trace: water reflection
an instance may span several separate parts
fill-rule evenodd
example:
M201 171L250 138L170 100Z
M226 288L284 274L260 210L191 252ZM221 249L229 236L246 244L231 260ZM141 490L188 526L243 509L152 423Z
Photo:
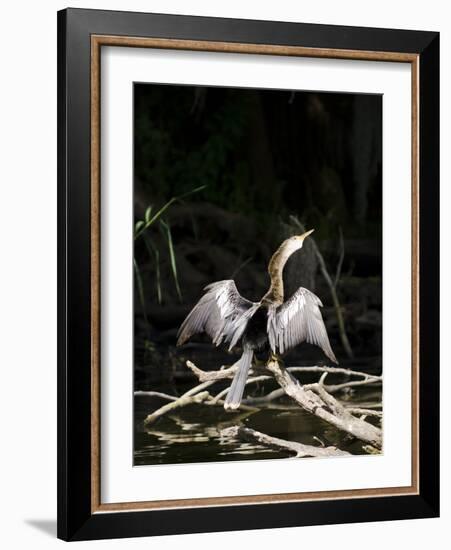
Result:
M144 428L143 419L160 404L144 396L136 396L135 400L134 465L165 464L274 458L286 458L293 455L287 451L271 449L255 443L239 441L221 434L222 430L230 426L241 425L277 437L311 445L334 445L353 454L366 454L361 443L319 419L303 411L287 402L281 409L273 405L254 412L250 411L233 413L226 413L221 407L215 407L192 405L178 410L161 418L158 422L148 428ZM352 395L348 397L348 404L353 406L370 407L381 400L381 390L360 390L357 396Z

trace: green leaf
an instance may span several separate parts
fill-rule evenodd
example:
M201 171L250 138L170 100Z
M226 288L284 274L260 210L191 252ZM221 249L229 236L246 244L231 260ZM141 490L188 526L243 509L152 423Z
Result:
M149 223L152 210L152 205L151 205L146 209L145 214L145 222L148 223Z
M138 233L140 229L144 226L144 222L145 221L142 220L138 221L135 225L135 233Z
M182 296L180 287L178 279L176 261L175 253L173 245L172 236L169 224L163 220L159 221L164 229L165 229L168 246L169 253L170 257L171 268L177 293L181 302L182 300Z
M155 251L155 256L156 278L156 284L158 303L161 304L162 302L161 278L160 272L159 251L155 247L154 253Z
M141 235L146 229L156 222L167 209L175 202L183 199L190 195L198 192L202 190L208 186L206 185L202 185L191 190L181 195L172 198L157 211L158 212L151 217L149 212L149 219L145 221L145 226L140 228L140 230L135 232L135 239Z
M206 188L208 186L206 185L201 185L177 197L175 197L175 200L180 200L190 195L198 192Z
M146 235L143 235L144 242L150 257L154 260L155 265L156 277L156 287L158 303L161 304L162 302L162 289L161 284L160 261L160 255L159 251L150 238Z

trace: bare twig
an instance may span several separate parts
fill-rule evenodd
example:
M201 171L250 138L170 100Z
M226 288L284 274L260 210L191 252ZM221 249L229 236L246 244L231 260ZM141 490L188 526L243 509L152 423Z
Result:
M217 371L205 371L199 368L190 361L188 360L186 364L199 380L212 383L226 379L232 379L237 369L236 366L228 367L223 366ZM269 375L262 375L249 378L246 381L246 385L267 380L271 378ZM229 386L216 395L209 404L215 404L219 403L222 397L226 396L229 390ZM251 369L250 374L254 371Z
M330 393L336 393L344 389L356 387L369 385L380 384L382 380L378 380L375 378L366 378L368 379L354 381L350 381L339 384L333 385L324 385L325 389ZM309 386L305 386L306 388Z
M215 371L205 371L199 368L190 361L189 360L185 363L201 382L210 381L215 381L233 377L237 369L236 365L227 368L223 366L219 370Z
M348 357L353 358L354 354L350 345L345 328L341 307L337 294L335 285L328 271L324 258L319 249L314 239L311 237L312 246L318 261L321 272L326 282L329 287L336 315L339 331L341 341ZM296 216L290 216L290 220L303 232L305 232L305 227L298 219Z
M252 377L247 379L245 383L246 386L255 383L267 380L271 378L270 376L262 375L263 376ZM214 397L213 402L218 402L221 398L226 396L230 388L229 385L228 387L224 389L220 392Z
M336 289L341 275L341 273L342 267L344 259L344 244L343 233L341 227L339 229L339 259L337 265L335 277L334 282L334 286Z
M255 258L251 257L253 256L249 257L238 266L229 277L230 279L234 279L239 272L249 263Z
M335 374L343 374L352 377L362 378L362 380L349 380L340 384L326 385L323 384L325 389L330 393L335 393L344 389L349 388L368 385L378 384L382 383L382 376L371 375L366 373L338 367L316 366L308 366L302 367L295 366L286 368L290 373L313 372ZM311 385L304 385L304 389L312 389Z
M194 403L200 403L211 397L209 392L203 391L214 383L214 381L205 381L191 389L175 400L165 405L148 415L144 421L144 425L152 424L162 416L175 409Z
M377 376L363 372L346 369L339 367L329 367L317 365L303 367L287 367L287 371L294 373L301 372L317 372L321 373L326 372L330 374L344 374L348 376L355 376L365 379L362 381L351 381L340 384L325 386L328 391L336 391L344 388L348 386L359 386L369 384L373 384L382 382L382 376ZM234 377L236 370L235 366L228 367L222 366L219 370L211 371L202 370L190 361L186 361L186 365L196 376L199 380L199 382L216 381ZM256 382L266 380L271 377L267 376L260 376ZM254 367L253 370L258 371L263 369Z
M274 437L268 435L249 428L238 426L232 426L221 431L221 435L227 437L242 439L246 441L255 442L268 447L294 452L296 457L320 457L343 456L348 456L351 454L334 447L317 447Z
M219 400L215 398L217 397L213 398L210 394L210 397L205 402L206 405L223 407L225 402L221 399ZM239 411L256 412L260 410L258 407L253 407L255 406L244 404L246 403L241 403L240 408L236 410Z
M142 394L156 394L169 400L171 402L166 404L147 416L144 421L144 425L147 426L156 422L159 418L176 409L193 404L200 404L222 406L224 405L224 401L220 399L221 395L214 397L207 391L202 391L224 378L228 378L230 369L226 369L208 372L197 368L193 363L187 361L187 365L193 370L200 379L207 379L188 391L178 398L173 396L156 392L142 392ZM257 411L257 408L243 404L240 409L250 411ZM246 383L252 383L263 377L258 377L255 379L249 379ZM205 375L215 374L218 376L205 376Z
M179 397L175 396L156 391L135 391L134 396L156 397L157 397L170 401L176 401Z
M347 369L340 367L334 367L318 365L311 366L295 366L287 367L288 372L316 372L320 373L327 372L330 374L342 374L352 376L367 378L369 377L376 378L381 381L382 377L355 370Z
M337 374L342 374L351 377L363 378L360 380L350 380L340 384L328 385L324 385L325 390L331 393L335 393L346 388L377 384L382 383L382 376L370 375L360 371L356 371L339 367L319 366L298 366L288 367L286 370L291 373L303 373L307 372ZM190 361L185 363L200 381L217 381L233 378L236 371L236 367L222 367L217 371L205 371L199 368ZM262 398L254 398L251 402L257 404L259 399L261 403L274 400L284 395L283 390L274 390L280 393L274 394L270 399ZM260 375L247 380L246 384L254 383L270 379L271 377L267 375ZM219 393L216 398L220 399L227 394L228 387ZM265 371L261 367L257 368L253 367L251 374L254 370L258 372ZM314 388L316 383L312 385L304 385L305 390Z
M193 403L200 403L206 400L210 396L209 392L205 391L199 393L194 396L185 395L179 398L175 401L169 403L158 409L146 417L144 421L144 425L147 426L153 423L157 420L162 416L178 408L186 406Z
M382 418L382 411L377 411L372 409L355 407L346 407L346 411L350 412L352 414L358 414L366 416L375 416L379 418Z
M266 404L269 403L286 395L282 387L274 390L268 394L264 396L248 398L243 401L247 404L254 405Z

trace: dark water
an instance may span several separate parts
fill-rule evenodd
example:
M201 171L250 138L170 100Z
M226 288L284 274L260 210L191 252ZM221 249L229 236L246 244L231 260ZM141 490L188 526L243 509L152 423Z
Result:
M360 442L337 430L328 424L286 401L281 408L271 405L256 412L241 412L227 413L220 407L193 405L175 410L147 428L143 424L144 417L166 402L143 396L135 396L135 414L134 441L135 446L134 465L165 464L219 461L285 458L293 455L288 452L270 449L257 444L239 441L221 435L221 430L230 426L240 425L260 431L272 436L312 445L321 445L315 436L326 445L334 445L353 454L361 454L365 453ZM367 408L381 401L381 391L377 389L362 389L347 398L348 404Z

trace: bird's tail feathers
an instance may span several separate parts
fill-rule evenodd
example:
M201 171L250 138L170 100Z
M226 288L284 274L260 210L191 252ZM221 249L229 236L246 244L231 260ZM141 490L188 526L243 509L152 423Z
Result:
M253 353L252 349L248 348L245 348L241 357L235 364L238 367L229 390L223 407L227 410L233 410L239 408L243 394L247 378L248 372L252 363Z

